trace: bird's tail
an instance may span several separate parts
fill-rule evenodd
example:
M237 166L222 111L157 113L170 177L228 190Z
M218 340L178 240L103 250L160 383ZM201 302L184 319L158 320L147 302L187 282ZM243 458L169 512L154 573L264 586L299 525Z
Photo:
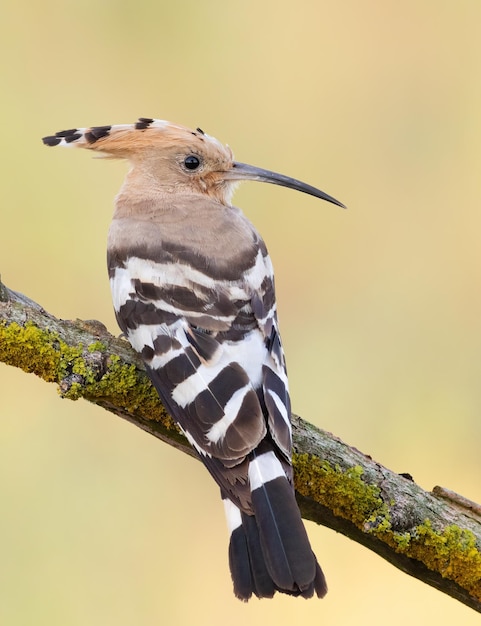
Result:
M276 591L308 598L315 594L321 598L328 592L324 575L311 548L294 495L294 491L286 477L281 464L273 452L268 452L254 458L250 463L249 478L251 485L253 516L242 512L229 500L224 500L229 527L231 532L229 550L229 563L236 596L246 602L253 594L259 597L272 597Z

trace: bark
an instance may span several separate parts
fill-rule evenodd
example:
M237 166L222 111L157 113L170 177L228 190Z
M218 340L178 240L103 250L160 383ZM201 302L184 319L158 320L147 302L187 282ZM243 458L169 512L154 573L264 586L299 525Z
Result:
M441 487L435 487L431 492L423 491L408 474L397 474L330 434L293 415L294 464L297 496L303 517L329 527L366 546L406 573L415 577L481 612L481 506ZM146 375L140 360L125 340L112 337L99 321L60 321L28 298L8 289L0 281L0 361L38 375L48 382L57 383L61 396L72 399L83 398L102 407L191 456L197 456L161 404Z

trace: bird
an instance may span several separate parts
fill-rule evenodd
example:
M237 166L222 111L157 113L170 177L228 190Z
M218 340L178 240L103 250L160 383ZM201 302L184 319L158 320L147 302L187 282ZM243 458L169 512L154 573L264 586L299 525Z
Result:
M251 597L272 598L276 592L307 598L324 597L327 591L325 576L312 549L296 502L293 481L291 408L285 359L279 330L272 263L262 237L240 210L232 205L232 195L239 182L251 180L287 187L343 207L342 203L317 188L290 177L234 160L233 150L199 128L194 130L164 120L141 117L136 123L68 129L43 138L44 145L86 148L106 157L126 159L131 165L115 201L114 215L108 232L107 263L115 315L121 330L141 358L160 399L219 486L230 533L228 558L235 597L247 602Z

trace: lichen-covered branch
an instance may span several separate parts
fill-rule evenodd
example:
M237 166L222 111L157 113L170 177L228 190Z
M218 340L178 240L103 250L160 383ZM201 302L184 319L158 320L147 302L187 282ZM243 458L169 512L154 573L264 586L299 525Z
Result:
M294 416L293 421L295 481L299 504L304 517L332 528L371 549L402 570L481 612L481 507L439 486L428 493L416 485L410 476L396 474L333 436ZM73 399L83 398L108 410L188 454L196 456L161 404L144 371L142 364L127 342L110 335L101 323L94 321L66 321L57 319L26 297L8 289L0 283L0 361L36 374L48 382L55 382L62 397Z

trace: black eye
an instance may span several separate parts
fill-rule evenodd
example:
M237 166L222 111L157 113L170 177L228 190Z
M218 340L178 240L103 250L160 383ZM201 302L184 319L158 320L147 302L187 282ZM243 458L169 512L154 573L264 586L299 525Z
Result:
M194 155L190 155L184 158L184 165L187 169L192 171L198 169L201 163L200 158Z

